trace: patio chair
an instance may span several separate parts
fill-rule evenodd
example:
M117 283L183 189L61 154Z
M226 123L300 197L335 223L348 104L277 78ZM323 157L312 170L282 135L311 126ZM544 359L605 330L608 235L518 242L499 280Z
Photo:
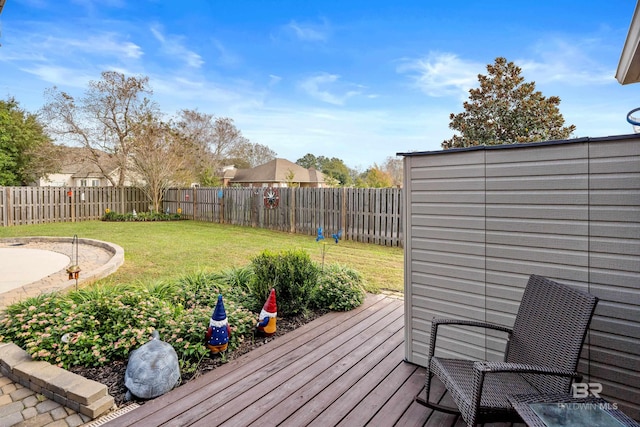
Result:
M524 293L513 328L483 322L434 318L432 322L426 381L426 399L416 396L416 401L431 408L451 413L459 413L469 426L475 426L477 422L519 421L517 414L507 399L507 395L541 393L569 393L573 378L580 382L582 377L576 372L578 362L587 330L598 300L595 296L555 282L543 277L531 275ZM451 359L434 356L438 327L451 325L476 326L506 332L509 336L503 362L493 362ZM433 374L438 377L452 396L457 408L446 407L429 401L429 393Z

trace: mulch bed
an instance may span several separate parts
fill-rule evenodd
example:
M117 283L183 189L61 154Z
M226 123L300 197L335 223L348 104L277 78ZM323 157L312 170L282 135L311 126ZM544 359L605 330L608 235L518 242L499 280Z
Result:
M70 371L106 385L110 395L114 397L115 403L120 408L132 402L125 401L126 388L124 384L124 376L127 364L127 360L119 360L100 367L86 367L78 366L70 368ZM247 339L235 350L226 352L226 361L234 360L246 353L315 319L326 313L326 311L318 311L291 318L277 318L277 333L268 338L256 336L251 339ZM183 373L181 385L185 384L225 363L221 357L216 355L203 359L195 372L187 374ZM145 400L135 399L135 403L144 404Z

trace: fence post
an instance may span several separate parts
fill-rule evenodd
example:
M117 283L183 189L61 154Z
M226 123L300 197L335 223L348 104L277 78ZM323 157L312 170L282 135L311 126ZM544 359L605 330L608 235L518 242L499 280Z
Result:
M295 187L290 187L286 190L290 193L289 201L290 219L290 232L295 234L296 230L296 217L295 212L296 212L295 208L296 200L296 191Z
M7 227L13 225L12 211L12 207L11 188L7 186L6 191L6 215L5 215Z
M251 193L251 213L252 211L251 218L251 224L254 228L258 226L258 222L259 218L258 219L259 211L259 196L258 198L259 191L257 190L254 191L252 188Z
M219 214L220 223L223 224L224 222L225 199L225 197L224 190L221 188L218 192L220 209Z
M192 187L193 199L192 204L193 202L193 220L197 220L198 212L198 207L197 202L198 196L197 198L198 190L196 187Z
M342 197L340 217L341 217L341 222L340 227L342 228L343 232L343 237L346 241L348 236L347 229L346 221L347 215L346 211L347 203L347 189L346 187L342 187Z
M73 190L70 190L69 194L70 202L70 206L71 222L75 222L75 208L74 201Z

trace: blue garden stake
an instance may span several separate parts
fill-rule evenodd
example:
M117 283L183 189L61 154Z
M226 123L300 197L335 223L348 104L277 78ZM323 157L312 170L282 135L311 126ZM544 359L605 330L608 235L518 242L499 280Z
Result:
M318 231L316 241L319 241L324 239L323 230L320 226L318 229Z

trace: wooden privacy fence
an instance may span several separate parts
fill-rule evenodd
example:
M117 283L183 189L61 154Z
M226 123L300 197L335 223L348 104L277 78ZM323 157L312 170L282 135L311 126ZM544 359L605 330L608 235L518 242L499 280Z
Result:
M34 224L56 222L69 222L85 220L97 220L101 218L107 208L113 211L124 212L130 212L134 209L145 212L149 207L141 190L131 187L0 187L0 225L5 226Z
M276 188L275 203L269 203L270 188L226 188L198 188L170 189L165 193L163 209L176 213L179 207L185 217L197 220L264 228L295 233L316 235L319 227L323 229L325 238L330 239L332 235L341 231L343 239L389 246L402 246L402 189L304 188Z
M170 189L166 191L162 210L174 213L180 209L185 218L196 220L264 228L288 232L316 235L319 228L323 228L326 240L341 230L343 239L389 246L402 246L402 189L300 188L277 188L270 204L268 189L262 188L198 188ZM136 211L141 212L149 211L149 204L143 192L135 187L0 187L0 225L5 226L89 220L99 220L107 209L122 213Z

